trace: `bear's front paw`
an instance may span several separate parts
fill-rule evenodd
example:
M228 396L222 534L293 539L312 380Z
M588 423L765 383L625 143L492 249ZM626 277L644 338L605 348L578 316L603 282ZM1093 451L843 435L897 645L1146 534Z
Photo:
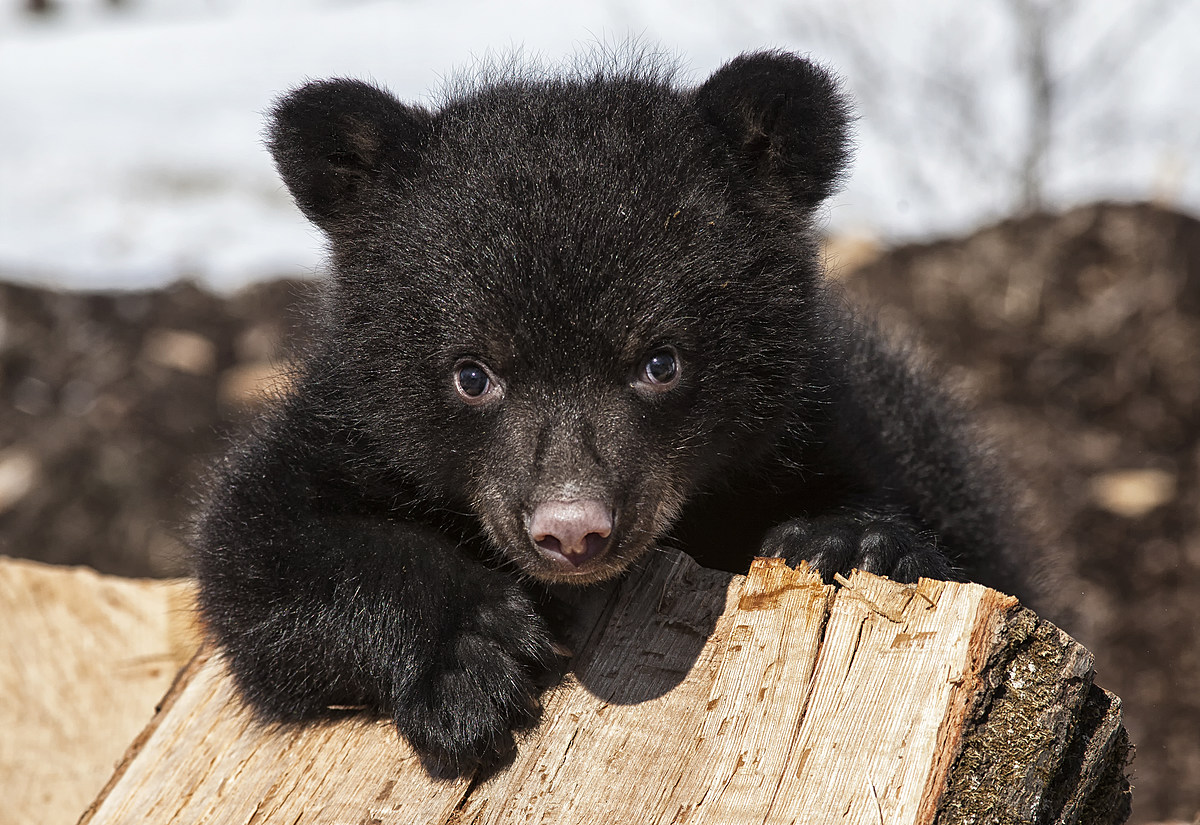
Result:
M459 626L427 672L410 686L394 711L397 729L417 750L428 770L436 776L460 776L478 767L487 768L501 764L515 750L514 731L530 728L540 717L539 693L560 678L565 668L567 651L555 642L546 625L526 595L514 585L478 603L463 606ZM409 682L411 673L398 673L401 681Z
M902 516L869 512L847 511L808 518L796 518L776 526L766 533L760 552L763 556L784 558L792 566L804 560L829 583L836 573L846 574L855 568L911 584L921 577L948 580L955 578L948 560L935 546L932 537L922 534L911 521Z

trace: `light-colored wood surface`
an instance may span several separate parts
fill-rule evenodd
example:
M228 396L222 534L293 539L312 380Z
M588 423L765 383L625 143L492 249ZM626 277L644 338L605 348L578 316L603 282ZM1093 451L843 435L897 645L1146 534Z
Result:
M0 825L67 825L74 822L105 785L130 742L154 715L155 707L180 668L197 648L191 624L191 587L185 582L139 581L102 576L86 568L66 568L0 557Z
M192 662L82 823L231 823L458 823L688 823L921 823L970 821L971 813L947 815L967 786L988 785L989 797L970 806L1022 804L1009 821L1024 821L1027 813L1069 823L1095 811L1096 790L1125 756L1111 745L1120 717L1101 711L1096 725L1072 728L1092 690L1087 652L1007 597L977 585L925 581L910 587L856 572L836 588L772 560L758 560L748 578L704 570L680 554L661 552L609 591L591 594L570 634L577 653L570 676L546 698L543 723L523 741L512 764L488 777L433 781L388 723L359 718L319 725L266 728L252 723L233 692L219 656L205 653ZM976 738L1015 736L990 727L989 710L1024 690L1060 700L1062 724L1034 725L999 769L958 760ZM1069 664L1024 670L1022 652ZM1069 744L1076 765L1063 767Z

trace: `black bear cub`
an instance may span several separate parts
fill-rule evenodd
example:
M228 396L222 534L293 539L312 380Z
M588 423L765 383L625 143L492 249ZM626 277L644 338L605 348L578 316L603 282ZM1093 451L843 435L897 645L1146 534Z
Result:
M249 704L268 720L304 720L350 704L386 714L433 769L452 772L495 763L513 748L513 732L536 721L539 691L563 665L538 592L543 584L588 584L614 577L658 543L686 549L705 565L744 571L754 554L808 562L827 577L857 567L909 582L920 576L972 579L1020 595L1025 585L1009 510L962 417L904 353L850 313L823 277L814 213L839 182L849 156L848 105L831 75L797 55L765 51L735 58L697 87L681 88L669 70L644 57L550 74L512 68L454 85L437 110L402 103L377 86L351 80L314 81L281 99L271 115L268 146L299 208L328 236L332 271L320 341L298 361L296 383L255 433L226 459L197 527L195 555L204 619Z

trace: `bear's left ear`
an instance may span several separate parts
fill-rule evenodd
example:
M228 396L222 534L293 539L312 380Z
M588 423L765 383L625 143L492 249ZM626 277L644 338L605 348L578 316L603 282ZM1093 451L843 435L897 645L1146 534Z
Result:
M268 146L281 176L303 213L329 234L359 214L365 195L380 178L407 178L418 166L432 133L432 116L424 109L403 104L385 90L361 81L344 79L311 82L283 97L274 107L268 129Z
M744 54L727 63L696 90L694 101L703 119L714 127L741 173L752 177L773 178L784 184L795 202L805 208L815 207L837 188L850 156L849 124L852 110L835 77L808 60L786 52L773 51Z

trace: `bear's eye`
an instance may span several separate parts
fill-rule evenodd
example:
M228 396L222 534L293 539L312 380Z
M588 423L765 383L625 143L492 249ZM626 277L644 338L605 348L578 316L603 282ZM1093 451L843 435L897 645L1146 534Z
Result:
M465 359L458 362L454 367L453 376L456 390L462 400L469 404L479 404L497 397L499 392L499 385L486 367L475 361Z
M672 348L667 347L652 352L643 363L638 379L641 384L647 388L658 391L669 389L678 382L680 369L677 352Z

